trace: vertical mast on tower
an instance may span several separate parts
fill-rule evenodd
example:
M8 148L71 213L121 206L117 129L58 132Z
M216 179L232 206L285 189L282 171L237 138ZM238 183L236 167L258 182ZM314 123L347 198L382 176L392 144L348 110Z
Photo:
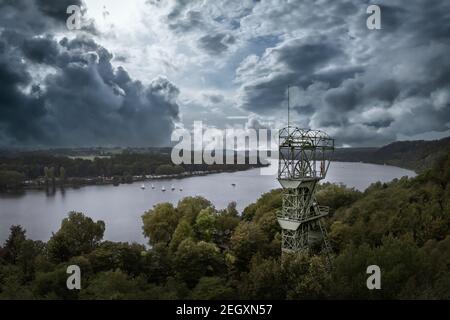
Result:
M309 250L316 244L322 242L322 246L329 260L331 253L325 229L320 219L329 214L329 207L319 206L316 200L316 189L320 180L324 179L330 164L330 157L334 149L334 140L322 131L305 129L290 126L290 117L289 86L288 89L288 126L279 130L279 157L278 180L283 188L282 208L276 217L282 229L282 253L296 253Z

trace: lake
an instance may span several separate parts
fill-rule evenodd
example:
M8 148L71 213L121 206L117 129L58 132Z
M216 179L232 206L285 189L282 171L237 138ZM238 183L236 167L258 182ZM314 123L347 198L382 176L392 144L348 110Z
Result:
M219 209L225 208L229 202L236 201L238 210L242 210L248 205L256 201L261 194L280 187L275 175L262 175L261 170L270 170L270 168L258 169L229 173L222 173L179 179L156 180L145 182L146 189L141 189L142 181L131 184L122 184L116 187L109 185L83 187L79 189L66 189L63 193L59 190L53 195L48 195L43 191L28 191L20 195L14 195L6 194L0 195L0 244L9 236L9 227L14 224L22 225L27 231L28 238L46 241L59 229L61 221L71 211L80 211L94 219L106 221L105 240L146 243L145 239L142 234L142 226L141 215L156 204L162 202L170 202L175 204L185 196L202 196L208 199ZM363 190L372 183L378 181L385 182L405 176L416 176L413 171L391 166L360 163L332 162L325 181L340 183ZM155 185L155 189L151 189L151 183ZM165 192L161 191L162 186L166 188ZM172 185L177 189L171 190ZM276 165L271 168L276 169Z

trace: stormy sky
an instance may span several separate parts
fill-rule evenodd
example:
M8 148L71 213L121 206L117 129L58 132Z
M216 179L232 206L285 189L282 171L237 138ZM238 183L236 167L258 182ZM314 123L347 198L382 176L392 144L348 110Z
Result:
M381 1L261 1L231 0L225 1L101 0L0 0L0 147L149 146L167 146L172 131L178 127L191 128L194 121L203 120L205 126L218 129L235 128L279 128L287 124L286 87L291 85L291 119L297 126L324 130L336 139L339 146L377 146L397 140L439 138L450 134L450 1L397 0ZM68 30L66 9L70 5L79 5L83 7L82 30ZM381 30L368 30L366 9L372 3L381 7Z

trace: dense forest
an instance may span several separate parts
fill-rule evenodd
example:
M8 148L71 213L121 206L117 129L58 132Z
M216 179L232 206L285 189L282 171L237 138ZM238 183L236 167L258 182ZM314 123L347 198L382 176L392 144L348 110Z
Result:
M336 150L333 156L333 161L365 162L369 163L393 165L414 170L417 172L422 172L431 166L439 157L444 155L450 151L450 136L439 140L429 141L420 140L414 141L398 141L379 148L340 148Z
M10 235L0 249L0 299L226 299L230 298L255 299L450 299L450 153L446 153L428 170L413 178L396 179L389 183L375 183L362 192L339 185L325 184L320 187L317 201L332 208L331 215L326 221L333 252L333 268L328 272L325 258L320 251L313 251L308 254L280 257L280 229L276 220L276 212L281 206L281 190L274 190L263 195L239 215L233 202L225 210L217 210L208 200L198 197L186 197L176 205L161 203L142 215L143 231L149 242L149 247L134 243L117 243L102 240L106 225L101 221L96 222L80 213L72 212L63 220L60 228L47 243L28 239L25 230L20 226L12 226ZM66 283L68 265L78 265L82 271L82 290L67 290ZM381 290L368 290L366 286L366 267L373 264L381 267Z

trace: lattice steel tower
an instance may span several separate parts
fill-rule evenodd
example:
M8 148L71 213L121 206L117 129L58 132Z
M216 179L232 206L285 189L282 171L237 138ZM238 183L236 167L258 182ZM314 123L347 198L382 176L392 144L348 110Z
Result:
M320 219L329 213L329 207L319 206L316 200L316 189L320 180L324 179L330 164L330 157L334 149L334 140L322 131L302 129L288 126L279 131L279 157L278 180L283 188L282 203L282 209L278 213L278 221L282 229L282 249L283 253L287 252L296 253L309 250L314 244L322 242L322 248L330 259L330 249L325 228Z

